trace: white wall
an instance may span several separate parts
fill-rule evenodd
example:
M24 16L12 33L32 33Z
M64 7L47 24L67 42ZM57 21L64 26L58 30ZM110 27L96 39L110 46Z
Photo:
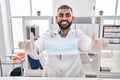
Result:
M72 7L74 15L78 17L85 16L94 16L95 14L95 10L93 8L95 5L96 0L53 0L53 13L55 17L57 9L60 5L66 4Z
M4 40L3 27L2 20L1 7L1 1L0 4L0 56L1 58L4 54L5 56L5 45Z
M2 24L4 24L2 26L3 30L2 35L3 33L4 38L3 38L5 43L5 47L6 53L4 54L11 54L12 52L11 47L11 43L12 45L10 38L11 40L10 31L10 25L9 27L10 20L10 16L9 18L10 13L8 13L8 8L10 8L5 6L8 6L7 1L9 0L0 0L1 6L1 14L2 18L1 16L2 20ZM4 45L3 44L3 46L4 46Z

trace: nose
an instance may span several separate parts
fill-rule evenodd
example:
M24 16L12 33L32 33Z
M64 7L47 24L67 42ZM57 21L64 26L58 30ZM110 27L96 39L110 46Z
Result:
M67 18L64 14L63 19L64 20L68 19Z

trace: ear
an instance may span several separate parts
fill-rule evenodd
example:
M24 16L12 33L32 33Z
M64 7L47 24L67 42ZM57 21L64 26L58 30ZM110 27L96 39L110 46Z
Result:
M56 20L57 22L58 20L58 16L55 16Z
M72 18L72 23L74 21L75 17L73 15Z

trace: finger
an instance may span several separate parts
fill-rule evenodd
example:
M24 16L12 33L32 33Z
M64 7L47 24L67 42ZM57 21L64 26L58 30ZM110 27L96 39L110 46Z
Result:
M30 32L30 39L33 43L34 41L34 36L33 32Z
M96 40L97 38L96 33L93 33L92 38L92 40Z
M96 33L93 33L92 37L92 41L91 44L93 45L97 39Z
M107 48L109 43L108 44L108 40L104 39L104 48Z
M31 47L34 48L34 35L31 31L30 35Z

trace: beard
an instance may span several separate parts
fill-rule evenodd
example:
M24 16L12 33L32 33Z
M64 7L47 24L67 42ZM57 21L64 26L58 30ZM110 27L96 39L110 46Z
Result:
M60 29L64 30L69 28L71 26L72 22L73 21L69 22L67 20L63 20L59 22L58 23L58 24L60 28ZM60 24L64 21L65 21L69 24L65 26L63 26Z

